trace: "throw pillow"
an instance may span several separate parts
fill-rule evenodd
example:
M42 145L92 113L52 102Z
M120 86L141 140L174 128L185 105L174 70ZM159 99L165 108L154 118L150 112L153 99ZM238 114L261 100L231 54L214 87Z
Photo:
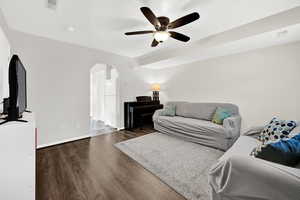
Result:
M232 116L231 112L226 109L218 107L215 112L212 119L212 122L217 124L222 125L224 120L225 119Z
M173 116L171 117L175 116L176 110L176 109L175 105L168 105L164 107L164 108L160 113L161 116Z
M267 124L263 130L258 138L263 144L267 144L271 142L276 142L280 140L281 139L288 139L289 137L290 132L295 128L297 124L295 121L289 120L281 120L275 117L269 122L271 123Z
M278 142L266 145L267 146L260 146L252 153L256 158L260 158L269 161L289 166L293 167L300 163L300 133L292 138L287 140L281 140Z

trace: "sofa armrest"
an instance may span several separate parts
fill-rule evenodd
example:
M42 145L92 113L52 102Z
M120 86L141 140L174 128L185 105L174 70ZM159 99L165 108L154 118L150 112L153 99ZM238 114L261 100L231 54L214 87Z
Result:
M228 133L230 137L234 138L238 138L240 135L241 121L241 117L239 115L236 115L232 116L228 118L224 119L223 123L223 127L227 130L227 134Z
M209 183L212 190L212 200L231 199L239 200L252 199L277 200L288 199L299 199L300 193L300 169L292 168L255 158L248 156L239 156L235 155L219 162L212 167L209 173Z
M158 118L163 110L164 109L158 109L158 111L157 109L153 115L152 120L153 118L153 122L157 122L158 120Z
M248 136L255 137L259 136L262 131L263 131L264 127L265 126L255 126L248 128L243 134L243 135Z

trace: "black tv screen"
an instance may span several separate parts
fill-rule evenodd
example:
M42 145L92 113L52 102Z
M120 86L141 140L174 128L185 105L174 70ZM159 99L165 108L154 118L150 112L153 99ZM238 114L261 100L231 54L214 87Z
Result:
M9 109L11 109L14 113L18 115L18 117L21 117L23 112L26 110L27 106L27 101L26 80L26 71L21 61L17 55L13 55L10 62L9 71L9 94L10 92L9 101ZM19 112L15 113L15 111Z
M26 110L27 106L27 99L26 82L26 71L23 65L19 59L18 59L16 64L17 66L17 73L18 91L18 96L17 105L19 108L19 113L21 114Z

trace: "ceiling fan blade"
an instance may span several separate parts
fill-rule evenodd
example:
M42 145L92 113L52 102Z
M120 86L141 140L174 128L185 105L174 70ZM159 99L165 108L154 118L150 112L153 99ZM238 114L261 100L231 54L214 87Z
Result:
M126 32L125 35L134 35L145 34L149 34L155 32L153 31L137 31L133 32Z
M183 34L177 32L171 31L169 31L170 35L170 37L171 37L177 40L184 42L188 42L190 39L191 38Z
M146 7L141 7L140 9L141 11L151 24L155 26L156 28L160 26L160 23L158 19L155 15L151 10L150 8Z
M160 43L158 42L154 39L151 45L153 47L155 47Z
M172 22L168 25L168 28L171 29L177 28L185 25L197 20L200 18L200 15L196 12L190 14L180 18Z

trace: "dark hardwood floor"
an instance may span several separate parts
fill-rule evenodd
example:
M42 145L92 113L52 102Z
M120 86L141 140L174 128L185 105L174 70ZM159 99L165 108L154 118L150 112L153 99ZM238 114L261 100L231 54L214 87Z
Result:
M147 134L153 130L141 130L133 132L123 131L117 132L110 134L97 136L92 138L41 149L37 151L37 200L184 200L185 198L181 196L136 162L113 146L116 143Z

